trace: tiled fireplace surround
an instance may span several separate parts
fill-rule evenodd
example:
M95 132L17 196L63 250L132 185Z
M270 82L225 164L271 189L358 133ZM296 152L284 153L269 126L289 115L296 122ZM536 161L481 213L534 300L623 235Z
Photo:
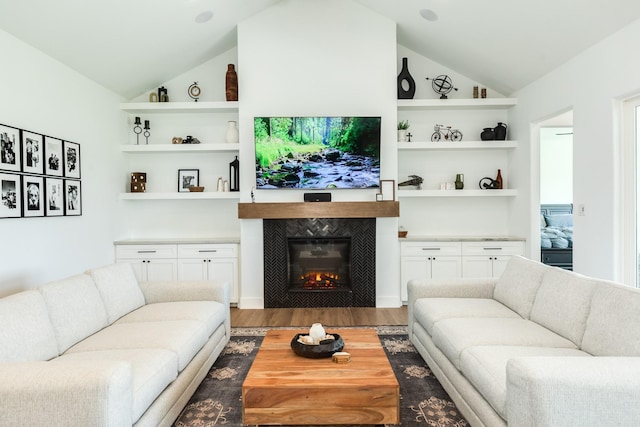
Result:
M375 294L376 286L375 269L376 222L375 218L299 218L295 219L265 219L263 223L264 263L264 308L347 307L375 307ZM288 238L334 238L351 239L351 268L350 287L346 290L314 290L290 292L289 285Z

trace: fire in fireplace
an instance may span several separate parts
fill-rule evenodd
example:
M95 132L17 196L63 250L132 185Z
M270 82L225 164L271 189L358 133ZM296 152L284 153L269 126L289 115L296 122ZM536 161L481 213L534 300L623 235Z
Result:
M289 285L288 291L293 292L322 291L351 291L351 243L350 238L288 238L288 245Z

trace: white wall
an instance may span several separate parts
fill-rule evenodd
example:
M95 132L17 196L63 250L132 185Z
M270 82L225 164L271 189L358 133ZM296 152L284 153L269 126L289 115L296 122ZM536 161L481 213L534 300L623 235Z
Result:
M0 81L2 100L0 104L0 123L76 142L81 145L82 199L82 216L72 217L0 219L0 295L5 295L81 272L88 268L113 262L114 217L116 213L116 185L120 162L115 148L118 140L123 137L124 117L118 110L120 100L117 96L4 32L0 30L0 48L3 63Z
M397 161L396 148L396 46L395 23L357 4L335 0L319 2L311 0L285 0L238 25L238 69L240 110L241 164L254 164L253 133L253 117L265 115L377 115L382 116L382 179L396 179ZM377 220L377 306L397 306L401 305L399 287L399 262L397 236L397 218ZM242 286L239 306L245 308L263 307L262 220L243 220L241 224L242 252ZM282 191L256 190L256 201L303 201L303 191ZM375 201L375 190L332 190L333 201L356 200ZM241 182L253 182L256 178L252 167L242 168ZM241 196L243 202L250 202L250 188L244 187Z
M640 57L635 54L640 38L640 21L636 21L627 27L577 56L549 74L513 95L518 98L518 105L512 112L511 121L523 148L517 151L515 161L521 171L518 175L518 188L530 188L531 198L519 197L511 217L511 228L533 236L537 234L537 211L539 188L539 135L537 124L547 118L568 110L573 109L574 145L574 204L584 204L586 215L574 217L574 269L581 273L611 280L622 280L620 210L621 188L619 158L621 139L619 108L622 99L640 92L638 73L640 69ZM531 239L531 245L537 245L536 239ZM531 246L532 253L539 249Z

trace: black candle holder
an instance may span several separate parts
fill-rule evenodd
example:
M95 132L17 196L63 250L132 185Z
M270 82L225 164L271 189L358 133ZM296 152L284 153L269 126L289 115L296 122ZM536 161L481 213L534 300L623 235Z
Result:
M148 141L150 134L149 129L150 131L150 124L149 120L145 120L144 129L145 129L144 134L146 140L146 144L148 145Z
M139 143L139 136L142 132L141 121L140 117L135 117L135 120L133 130L136 135L136 145L140 144Z

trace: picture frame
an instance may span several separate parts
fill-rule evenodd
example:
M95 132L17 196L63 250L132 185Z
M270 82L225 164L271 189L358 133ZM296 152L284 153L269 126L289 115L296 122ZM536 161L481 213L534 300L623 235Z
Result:
M60 139L45 136L45 148L44 152L45 156L44 165L46 175L55 176L63 176L63 147L62 140Z
M179 169L178 174L178 192L189 192L189 186L199 186L199 169Z
M77 180L64 180L65 209L65 216L77 216L82 214L82 202L81 181Z
M64 190L63 179L46 177L45 180L45 195L46 199L45 204L45 216L50 217L63 216L65 211L64 196Z
M380 193L382 196L382 201L395 201L395 180L380 180Z
M0 170L19 172L21 171L21 160L20 137L21 133L20 129L4 125L0 125Z
M0 173L0 218L20 218L22 215L22 198L21 175L6 173Z
M31 173L40 175L44 174L44 156L43 135L23 130L22 133L22 160L23 162L22 171L26 173Z
M45 198L44 177L38 176L25 175L22 179L23 189L23 217L41 217L45 215Z
M81 168L80 145L76 143L68 141L63 141L64 174L65 177L70 178L80 179L81 175Z

